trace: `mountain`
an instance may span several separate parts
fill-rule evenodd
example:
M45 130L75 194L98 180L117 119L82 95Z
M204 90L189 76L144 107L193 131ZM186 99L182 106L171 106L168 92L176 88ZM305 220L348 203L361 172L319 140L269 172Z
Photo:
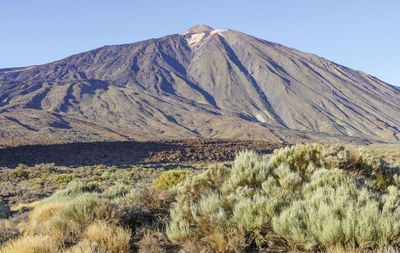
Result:
M312 54L306 53L232 30L218 30L205 25L197 25L182 33L124 45L106 46L47 64L22 68L0 69L0 144L7 145L85 141L208 138L259 139L280 142L321 141L369 142L400 141L400 89L363 72L350 69Z

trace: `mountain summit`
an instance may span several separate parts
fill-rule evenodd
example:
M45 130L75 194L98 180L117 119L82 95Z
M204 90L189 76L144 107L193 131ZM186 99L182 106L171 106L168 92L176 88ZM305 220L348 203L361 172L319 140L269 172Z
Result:
M214 30L214 29L207 25L203 24L201 25L195 25L186 31L181 34L182 35L190 34L193 33L209 33Z
M44 65L10 69L0 69L0 144L11 145L26 143L61 142L104 140L130 140L210 137L244 139L259 139L290 142L307 141L344 141L355 142L398 141L400 137L400 89L383 82L368 74L345 67L320 57L250 36L234 30L218 30L205 25L196 25L185 32L130 44L103 47Z

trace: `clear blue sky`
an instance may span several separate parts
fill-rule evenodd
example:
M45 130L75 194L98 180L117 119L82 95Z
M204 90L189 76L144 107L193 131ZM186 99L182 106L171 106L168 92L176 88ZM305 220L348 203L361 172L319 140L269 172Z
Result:
M254 36L318 55L346 66L369 73L391 84L400 86L400 0L337 0L333 1L313 0L250 0L246 1L224 0L199 0L195 1L183 0L143 0L139 1L111 0L0 0L0 68L24 66L42 64L61 59L70 55L106 45L128 43L185 31L195 24L207 24L215 28L238 30Z

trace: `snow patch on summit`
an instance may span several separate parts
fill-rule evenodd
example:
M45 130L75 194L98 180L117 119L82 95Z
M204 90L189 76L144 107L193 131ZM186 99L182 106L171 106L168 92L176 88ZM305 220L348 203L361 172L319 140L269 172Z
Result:
M205 39L215 34L220 34L227 30L219 29L215 29L208 32L197 32L199 33L187 32L181 34L184 35L189 36L191 37L186 37L186 39L188 43L191 48L195 47L204 37Z
M201 39L205 36L205 33L198 33L196 34L192 34L190 38L187 41L189 45L189 46L193 47L199 43Z

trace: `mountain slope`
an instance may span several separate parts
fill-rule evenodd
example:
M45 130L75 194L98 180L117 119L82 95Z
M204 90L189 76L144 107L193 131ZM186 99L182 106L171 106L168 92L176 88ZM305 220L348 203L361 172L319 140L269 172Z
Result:
M232 30L215 30L205 25L197 25L183 33L125 45L107 46L44 65L0 70L0 144L6 145L26 143L61 142L104 140L135 140L167 138L197 138L208 137L250 139L256 138L273 141L286 141L293 142L309 140L326 141L398 141L400 137L400 89L385 83L367 74L344 67L319 57L269 42Z

